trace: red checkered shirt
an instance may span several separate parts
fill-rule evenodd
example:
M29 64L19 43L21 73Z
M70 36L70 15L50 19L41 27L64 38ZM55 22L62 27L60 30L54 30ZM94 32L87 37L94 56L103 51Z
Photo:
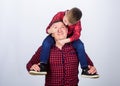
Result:
M47 73L49 73L46 75L45 82L45 86L77 86L78 82L79 82L78 75L78 67L79 63L76 52L75 51L71 44L65 44L62 48L62 50L61 50L55 46L54 46L51 48L49 61ZM36 64L40 62L39 59L41 50L41 46L33 56L31 59L27 64L27 66L26 66L28 71L29 71L31 66L34 64ZM88 58L90 57L87 57L88 63L91 65L93 65L92 61Z
M81 34L82 27L81 26L81 22L79 20L77 23L72 25L68 26L68 37L69 37L71 42L75 40L79 39L79 38ZM54 22L59 20L63 20L64 14L65 16L65 11L61 12L63 11L59 12L53 17L53 18L49 25L46 29L46 33L47 31Z

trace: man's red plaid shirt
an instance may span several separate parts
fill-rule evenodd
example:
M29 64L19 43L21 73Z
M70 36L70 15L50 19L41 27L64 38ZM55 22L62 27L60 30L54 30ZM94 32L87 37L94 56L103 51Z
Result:
M49 73L46 75L45 82L45 86L77 86L79 81L78 76L78 67L79 63L76 52L75 51L71 44L65 44L62 48L62 50L61 50L55 46L54 46L51 48L49 61L47 73ZM31 66L34 64L36 64L40 62L39 57L40 57L41 47L39 47L36 53L32 56L31 60L27 63L27 70L29 71ZM88 58L90 57L87 57L87 62L88 60L89 65L93 65L92 61Z

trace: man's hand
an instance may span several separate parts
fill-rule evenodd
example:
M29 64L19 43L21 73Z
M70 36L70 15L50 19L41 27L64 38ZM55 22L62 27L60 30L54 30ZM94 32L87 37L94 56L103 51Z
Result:
M88 65L89 71L87 71L91 74L97 73L97 71L95 67L93 66Z
M37 64L35 64L31 66L30 70L33 70L37 72L38 71L40 71L39 65L41 64L39 63Z

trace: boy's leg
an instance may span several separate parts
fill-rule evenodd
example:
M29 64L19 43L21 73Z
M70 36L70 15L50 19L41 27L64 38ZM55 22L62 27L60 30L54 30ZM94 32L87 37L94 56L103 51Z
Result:
M40 64L39 68L40 66L40 71L37 71L37 72L33 70L33 71L28 72L33 75L43 75L47 74L47 64L50 53L50 50L51 48L54 43L54 38L50 35L48 35L45 39L42 44L42 46L40 54Z
M80 62L81 68L83 69L88 67L88 64L85 51L84 46L84 45L80 39L77 40L73 42L72 43L72 44L75 49L77 53L78 58Z
M42 44L42 47L40 55L40 63L44 63L47 64L50 53L50 50L52 46L54 43L54 38L50 35L48 35L45 39Z
M72 43L72 44L75 49L77 53L78 59L79 59L82 70L81 76L82 74L83 77L92 78L98 78L99 76L99 75L95 73L96 74L89 74L88 71L89 71L87 59L87 55L84 48L84 45L80 39L77 40Z

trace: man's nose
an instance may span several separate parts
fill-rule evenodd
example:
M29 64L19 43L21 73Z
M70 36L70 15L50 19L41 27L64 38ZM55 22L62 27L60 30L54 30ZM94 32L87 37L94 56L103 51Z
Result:
M61 28L59 28L58 30L59 34L61 32Z
M60 31L62 30L58 29L58 33L62 32Z

